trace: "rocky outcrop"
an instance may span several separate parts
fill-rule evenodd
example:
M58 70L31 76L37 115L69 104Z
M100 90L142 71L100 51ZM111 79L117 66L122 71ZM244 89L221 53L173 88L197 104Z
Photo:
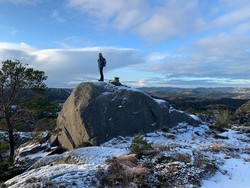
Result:
M242 124L249 124L250 120L250 101L248 101L248 102L244 104L236 110L235 117L235 118L237 122L237 123Z
M59 155L45 156L32 165L32 167L25 172L6 181L1 187L10 188L26 188L37 187L58 188L65 187L69 188L74 187L84 188L89 187L104 187L100 185L95 185L98 181L97 177L99 165L103 163L106 160L114 156L127 154L128 150L120 148L104 147L99 147L91 147L79 148L70 152L68 152Z
M35 142L32 141L25 143L20 146L17 150L16 153L16 157L23 157L37 153L46 149L48 149L48 144L44 143L45 144L40 144L39 142Z
M180 118L188 115L176 112L174 118L170 118L169 104L162 100L156 100L141 91L122 86L115 86L109 83L101 82L96 83L92 82L85 82L76 87L64 104L63 108L59 114L57 121L57 125L61 131L58 140L62 146L70 150L88 143L94 145L98 145L117 136L131 136L139 132L145 133L154 131L163 127L171 127L177 124L178 120L175 119L176 116L182 120L187 120L187 118ZM193 120L187 123L192 123L197 122ZM175 122L172 125L171 122Z
M191 125L197 125L201 122L200 121L198 117L191 116L187 114L183 111L175 110L177 109L170 108L168 116L168 125L171 127L176 126L180 123L185 122Z

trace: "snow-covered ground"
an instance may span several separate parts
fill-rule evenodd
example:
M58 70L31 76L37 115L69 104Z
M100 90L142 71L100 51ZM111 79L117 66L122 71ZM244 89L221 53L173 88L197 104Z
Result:
M218 168L215 174L207 179L202 180L201 187L208 188L248 188L250 184L250 140L249 133L244 133L240 131L228 130L222 133L212 130L206 125L202 125L195 127L182 123L166 132L159 131L144 135L144 138L155 146L164 146L170 148L163 154L168 155L174 152L192 155L196 151L202 152L211 159L217 160ZM117 137L103 144L99 147L92 147L80 148L65 154L48 156L43 157L40 161L34 168L26 172L7 181L6 183L8 187L16 188L27 187L97 187L101 185L96 177L98 169L102 168L106 169L108 164L104 161L114 156L130 154L128 148L131 145L132 137ZM196 187L191 184L186 184L185 187Z

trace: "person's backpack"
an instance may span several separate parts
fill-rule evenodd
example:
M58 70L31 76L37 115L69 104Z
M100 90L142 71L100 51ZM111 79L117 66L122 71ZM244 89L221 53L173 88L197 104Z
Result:
M103 58L104 59L103 64L105 68L106 65L106 60L107 59Z

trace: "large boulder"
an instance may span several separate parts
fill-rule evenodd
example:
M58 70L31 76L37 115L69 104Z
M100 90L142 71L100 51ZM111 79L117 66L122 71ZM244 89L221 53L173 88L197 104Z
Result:
M85 82L76 87L66 101L57 119L57 125L61 131L58 140L62 146L70 150L88 143L94 145L98 145L111 139L117 136L130 136L140 132L144 133L153 131L161 128L175 126L170 124L171 120L169 116L169 104L161 100L156 100L139 90L121 86L115 86L109 83L101 82Z

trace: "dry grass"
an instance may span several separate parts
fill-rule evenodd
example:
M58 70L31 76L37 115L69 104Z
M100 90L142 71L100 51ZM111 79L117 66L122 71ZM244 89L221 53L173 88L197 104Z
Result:
M160 152L165 151L170 151L171 149L172 148L168 145L160 144L155 144L154 147L155 150Z
M208 161L202 153L198 152L194 155L194 160L193 165L198 168L200 168L208 163Z
M245 163L246 162L250 162L250 157L246 158L244 158Z
M145 184L145 177L148 171L148 169L140 164L139 165L138 160L133 153L130 155L123 155L115 157L112 158L107 160L106 163L109 165L107 169L99 169L98 176L99 182L100 180L101 185L111 187L128 187L132 184L136 182L136 184L146 185Z
M147 171L147 169L141 165L137 165L139 166L132 167L127 169L128 173L129 173L133 176L135 176L141 174L145 174Z
M223 144L217 143L213 143L215 144L212 144L202 150L204 151L219 152L224 149L225 149L226 146Z
M116 160L116 162L127 166L131 167L135 166L138 160L135 155L136 154L131 154L129 155L122 155L115 157L109 160L111 160L111 161L107 160L107 162L111 162L112 163L112 160Z
M191 161L191 156L188 154L177 153L174 155L174 159L177 161L180 161L186 163L190 163Z
M207 151L215 153L219 153L221 152L225 154L226 154L227 158L238 157L240 156L241 150L240 148L232 146L230 146L218 143L214 143L207 147L203 148L203 151Z

